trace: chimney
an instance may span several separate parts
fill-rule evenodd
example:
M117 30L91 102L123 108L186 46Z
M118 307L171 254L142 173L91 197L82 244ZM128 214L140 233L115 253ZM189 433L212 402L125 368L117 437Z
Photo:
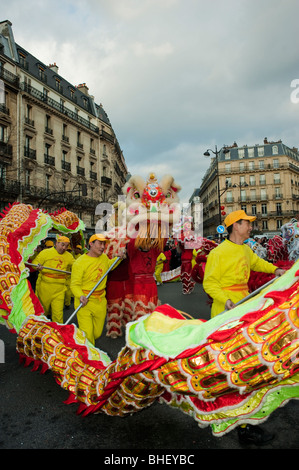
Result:
M89 96L88 89L89 91L89 89L86 84L87 83L82 83L84 84L79 84L77 87L77 89L86 95Z
M58 73L58 69L59 69L55 62L53 63L55 64L50 64L48 67L53 71L56 73Z
M268 142L267 137L265 137L264 140L264 144L267 144Z

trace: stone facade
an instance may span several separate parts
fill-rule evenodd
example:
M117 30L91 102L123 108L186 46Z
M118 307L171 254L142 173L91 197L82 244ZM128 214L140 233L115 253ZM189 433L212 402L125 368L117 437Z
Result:
M102 105L96 104L85 83L75 86L59 75L59 67L55 64L46 66L14 41L11 22L3 21L0 25L0 152L1 187L0 209L15 201L29 203L36 207L41 207L51 212L63 207L75 212L85 223L88 231L93 231L97 222L95 214L97 205L102 202L115 203L127 178L128 172L123 154L109 119Z

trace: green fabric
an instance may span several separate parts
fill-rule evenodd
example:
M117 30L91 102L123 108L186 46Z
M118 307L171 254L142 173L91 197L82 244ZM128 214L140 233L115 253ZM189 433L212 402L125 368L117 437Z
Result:
M127 328L127 338L130 346L144 348L152 350L158 355L166 358L175 357L185 350L205 343L207 337L220 328L225 329L232 328L236 326L240 318L251 311L259 310L270 305L273 301L270 299L264 299L264 295L269 292L277 290L283 291L293 285L296 271L299 269L299 259L284 275L278 278L270 285L256 296L231 310L217 316L206 322L201 323L197 325L193 324L189 326L187 321L180 328L166 334L152 331L147 331L145 321L147 316L136 322L130 323Z

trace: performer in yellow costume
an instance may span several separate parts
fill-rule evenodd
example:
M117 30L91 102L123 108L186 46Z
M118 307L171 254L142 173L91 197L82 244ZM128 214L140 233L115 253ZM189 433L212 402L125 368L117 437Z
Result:
M44 250L35 258L35 262L38 266L38 271L40 271L39 280L36 290L36 293L44 309L46 315L52 314L52 321L59 323L63 323L63 312L66 289L66 285L68 274L51 271L44 268L48 267L64 271L71 271L71 268L75 260L71 254L67 251L69 244L69 239L65 236L58 236L57 238L55 247L49 248Z
M161 285L163 283L162 281L161 274L163 270L164 262L166 261L166 257L162 251L157 258L156 262L155 271L155 276L157 284L157 285Z
M107 276L103 280L88 299L86 297L105 273L111 266L117 258L109 259L104 252L108 239L104 236L100 234L95 234L90 237L89 242L90 248L88 253L84 254L77 259L73 266L71 278L71 289L74 296L74 305L76 310L81 302L83 305L77 314L78 323L81 330L85 332L87 339L94 345L97 338L101 336L106 316L107 306L106 293L106 289ZM119 264L118 262L115 267Z
M212 297L213 301L211 312L211 318L226 310L233 308L237 302L241 300L249 294L247 283L249 279L251 270L259 272L274 273L279 276L285 272L272 264L258 257L244 241L249 238L252 227L251 223L257 217L250 217L242 210L231 212L227 217L224 222L227 228L229 238L227 239L209 253L205 270L203 285L204 290Z

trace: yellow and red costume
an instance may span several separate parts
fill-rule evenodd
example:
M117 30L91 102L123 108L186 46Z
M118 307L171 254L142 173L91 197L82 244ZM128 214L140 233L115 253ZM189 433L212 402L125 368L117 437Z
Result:
M225 310L225 304L228 299L235 303L241 300L249 294L248 283L251 270L261 272L273 274L277 267L261 258L253 252L247 244L239 245L232 242L227 239L209 253L206 264L203 283L203 287L206 292L213 300L211 314L212 318Z
M86 297L105 273L111 266L117 258L109 259L107 255L104 253L97 257L92 257L85 253L77 259L73 265L70 287L75 299L74 300L75 310L80 304L80 296ZM106 291L106 286L107 278L105 277L89 298L87 305L83 307L78 311L77 316L80 329L85 332L87 338L93 345L97 338L101 335L105 321L107 308Z
M68 274L43 269L40 273L36 289L37 295L44 309L46 315L52 314L52 320L58 323L63 323L63 311L65 298L65 294L67 289L67 284ZM35 259L35 264L39 264L43 266L69 272L74 262L73 256L67 251L60 255L54 246L53 248L46 249L40 252Z

